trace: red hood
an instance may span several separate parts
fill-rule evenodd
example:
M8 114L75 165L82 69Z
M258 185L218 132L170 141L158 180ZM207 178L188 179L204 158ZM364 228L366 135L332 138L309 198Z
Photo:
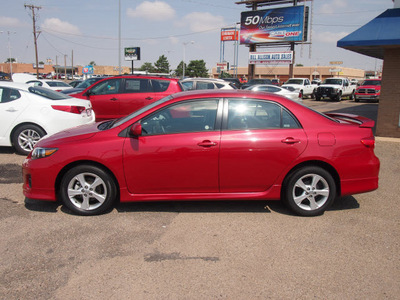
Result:
M58 144L61 140L63 143L71 141L76 141L81 140L88 139L95 135L96 133L100 131L98 128L99 123L94 123L92 124L87 124L67 129L54 134L50 136L44 138L38 142L37 146L44 147L53 144L56 140Z

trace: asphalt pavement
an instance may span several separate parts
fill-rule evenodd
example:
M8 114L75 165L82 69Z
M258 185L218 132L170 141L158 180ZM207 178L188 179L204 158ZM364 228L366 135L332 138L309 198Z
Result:
M22 193L21 167L24 157L17 155L9 148L0 147L0 254L0 299L399 299L400 292L399 235L400 208L398 204L400 192L400 140L378 137L375 151L381 162L379 189L373 192L340 198L323 216L308 218L295 216L278 201L177 202L120 204L108 214L90 217L76 216L60 204L25 199ZM304 101L319 111L345 110L349 112L374 115L375 104L347 102L339 103Z

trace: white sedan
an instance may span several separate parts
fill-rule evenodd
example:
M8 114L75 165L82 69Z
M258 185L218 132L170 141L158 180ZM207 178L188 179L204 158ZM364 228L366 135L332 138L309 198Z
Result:
M95 122L95 115L89 100L79 99L38 86L31 86L22 83L6 82L0 82L0 146L13 146L18 153L26 155L32 150L34 146L43 136L53 134L62 130L84 124Z
M36 79L34 80L30 80L25 83L28 84L32 86L41 86L59 92L63 90L70 89L73 87L65 82L58 80L40 79Z
M280 95L288 98L294 101L298 102L302 102L302 97L300 93L298 92L292 91L288 89L276 86L274 85L261 84L257 85L253 85L244 89L248 90L257 91L268 92Z

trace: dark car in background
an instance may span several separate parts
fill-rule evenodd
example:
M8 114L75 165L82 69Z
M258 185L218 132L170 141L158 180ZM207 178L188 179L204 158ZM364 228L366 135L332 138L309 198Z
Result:
M77 85L73 88L68 89L61 91L63 93L68 95L75 94L79 93L86 89L96 82L100 80L106 78L104 77L93 77L83 81Z
M250 79L248 82L242 85L241 89L245 89L253 85L262 84L267 84L271 85L273 84L271 79Z
M237 89L240 89L242 86L243 85L238 78L221 78L225 81L229 82L234 85Z

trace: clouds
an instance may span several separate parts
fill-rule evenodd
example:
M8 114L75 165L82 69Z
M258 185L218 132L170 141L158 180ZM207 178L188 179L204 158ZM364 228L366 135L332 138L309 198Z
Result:
M192 12L180 18L177 18L175 9L165 2L159 1L144 1L135 8L127 8L127 16L133 18L139 18L155 22L174 20L173 25L176 27L184 27L189 29L193 32L200 32L223 27L224 25L224 17L214 15L208 12Z
M175 17L175 11L170 5L165 2L159 1L149 2L151 1L144 1L135 8L137 9L127 8L127 16L134 18L142 18L153 21L164 21L172 19Z
M331 13L339 11L341 9L342 9L347 6L347 4L345 0L333 0L329 2L331 3L326 3L321 6L320 12L323 13Z
M193 12L183 17L181 21L176 22L177 25L182 27L186 26L190 28L194 32L198 32L210 30L215 29L219 29L224 26L224 18L221 16L215 16L210 13L197 12Z
M1 16L0 17L0 27L22 27L28 25L24 23L23 23L19 20L16 18Z
M61 20L57 18L50 18L45 20L41 26L42 29L57 33L59 33L77 35L81 34L81 33L78 27L67 22Z

